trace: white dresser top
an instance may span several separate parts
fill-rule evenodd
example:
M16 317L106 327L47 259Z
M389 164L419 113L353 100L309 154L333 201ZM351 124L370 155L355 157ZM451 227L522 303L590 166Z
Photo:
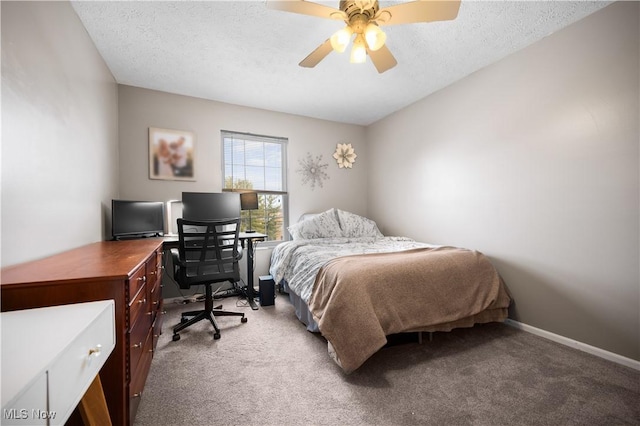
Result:
M115 307L113 300L99 301L0 313L1 347L1 391L2 407L12 401L22 390L26 388L46 371L48 367L74 340L85 329L106 309L111 309L113 318ZM94 361L104 363L112 348L104 348L102 359ZM115 341L115 334L112 341Z

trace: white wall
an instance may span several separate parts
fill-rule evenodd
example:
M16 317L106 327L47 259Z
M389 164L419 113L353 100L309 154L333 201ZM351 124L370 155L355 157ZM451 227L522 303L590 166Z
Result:
M207 100L121 85L119 89L120 181L120 198L165 201L172 199L180 199L182 191L209 192L219 192L222 188L222 165L221 130L235 131L288 138L288 169L289 215L294 223L304 212L319 212L334 207L366 215L367 159L364 127L233 105ZM148 127L156 127L190 131L196 134L195 182L149 180ZM329 177L322 186L311 190L309 184L302 186L299 161L305 158L307 153L322 155L323 162L328 164L326 171ZM358 155L353 170L340 169L332 156L339 142L350 142ZM256 276L268 274L268 261L271 251L262 251L257 254ZM172 297L171 286L167 286L165 297Z
M2 2L2 196L1 212L2 228L2 265L9 265L42 257L103 239L105 233L103 217L112 197L117 194L117 86L111 74L69 3L65 2Z
M369 163L369 212L386 233L405 235L424 241L478 249L491 257L506 281L515 301L511 314L515 320L635 359L640 359L639 196L639 13L637 1L615 3L579 22L367 128Z

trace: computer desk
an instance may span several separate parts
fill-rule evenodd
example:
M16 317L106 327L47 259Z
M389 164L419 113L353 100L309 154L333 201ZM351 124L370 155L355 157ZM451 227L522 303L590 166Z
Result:
M243 295L253 310L257 310L258 306L255 302L256 294L254 286L254 241L263 241L267 238L266 234L255 232L250 233L244 232L239 232L239 239L244 250L246 240L247 248L247 286L240 289ZM178 235L165 235L163 238L163 249L178 248L179 243Z

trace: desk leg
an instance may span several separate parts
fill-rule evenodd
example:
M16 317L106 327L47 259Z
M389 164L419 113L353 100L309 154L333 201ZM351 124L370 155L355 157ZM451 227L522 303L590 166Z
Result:
M112 425L99 375L97 375L82 398L79 405L79 410L84 423L87 426L110 426Z
M245 291L246 293L245 295L247 299L249 304L253 310L258 310L258 306L255 302L255 293L253 280L254 270L253 266L254 264L253 239L249 238L247 240L248 245L247 246L248 251L247 260L247 287Z

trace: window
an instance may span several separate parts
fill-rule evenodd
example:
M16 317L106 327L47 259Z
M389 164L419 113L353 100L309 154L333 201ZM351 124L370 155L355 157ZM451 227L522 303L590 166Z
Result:
M287 139L226 131L222 131L224 191L234 191L251 190L258 193L258 209L250 211L241 211L242 223L241 230L246 230L250 227L254 230L268 235L267 240L272 241L284 240L288 208L286 181L286 155Z

